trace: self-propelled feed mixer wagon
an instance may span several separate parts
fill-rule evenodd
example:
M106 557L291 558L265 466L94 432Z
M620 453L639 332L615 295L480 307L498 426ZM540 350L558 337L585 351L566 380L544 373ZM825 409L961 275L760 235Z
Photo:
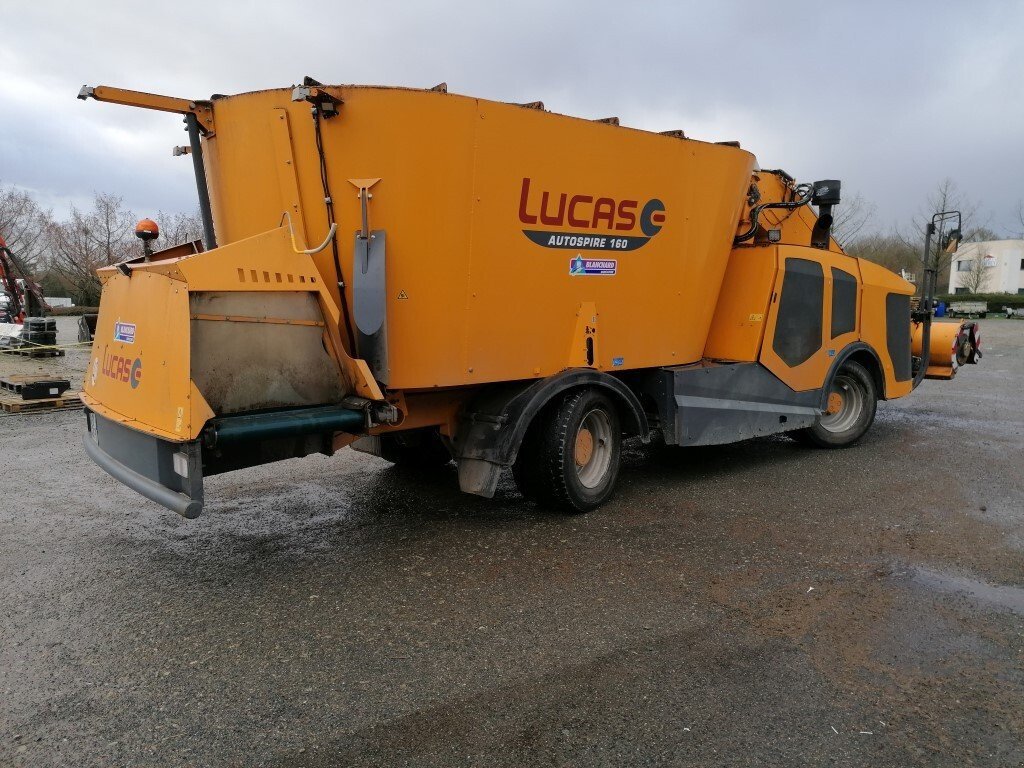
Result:
M323 85L307 79L302 86L193 101L104 87L84 88L80 97L183 114L191 142L175 152L192 156L204 226L204 239L101 269L102 299L84 391L89 455L116 479L188 518L201 513L205 475L351 446L396 462L426 466L457 462L459 486L466 492L492 496L502 470L510 467L522 494L545 505L584 512L609 498L617 479L622 439L632 436L686 446L720 444L788 430L823 448L847 446L859 439L873 422L877 400L907 396L924 377L950 378L959 365L979 357L976 325L931 324L930 295L912 308L914 286L881 267L846 255L829 234L839 182L797 183L784 172L758 169L754 156L734 144L704 143L674 131L659 134L550 113L540 104L506 104L430 90ZM955 231L935 245L955 249Z

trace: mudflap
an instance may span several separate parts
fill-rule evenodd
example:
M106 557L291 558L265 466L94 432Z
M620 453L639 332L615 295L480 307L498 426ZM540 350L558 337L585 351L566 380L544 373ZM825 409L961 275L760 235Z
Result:
M90 458L115 479L149 499L189 519L197 518L203 509L203 486L201 448L199 440L172 442L125 426L86 409L87 432L83 437L84 446Z

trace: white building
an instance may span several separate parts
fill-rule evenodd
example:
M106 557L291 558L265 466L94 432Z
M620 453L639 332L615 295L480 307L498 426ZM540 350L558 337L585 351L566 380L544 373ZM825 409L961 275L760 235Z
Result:
M1024 294L1024 239L987 241L962 244L954 256L950 271L949 294L971 293L1005 293Z

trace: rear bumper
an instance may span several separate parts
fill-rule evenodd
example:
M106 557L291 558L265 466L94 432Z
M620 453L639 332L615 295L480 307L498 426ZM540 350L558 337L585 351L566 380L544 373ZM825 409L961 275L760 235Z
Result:
M87 409L86 416L88 432L83 436L84 447L90 458L115 479L149 499L187 518L197 518L203 509L203 489L201 448L198 440L182 442L172 442L124 426Z

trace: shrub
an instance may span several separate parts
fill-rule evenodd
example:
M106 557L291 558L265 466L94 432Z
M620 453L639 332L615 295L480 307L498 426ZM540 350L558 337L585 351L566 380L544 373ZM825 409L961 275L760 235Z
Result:
M935 299L947 303L961 301L983 301L987 303L990 311L998 312L1005 306L1016 308L1024 308L1024 295L1007 293L982 293L980 294L947 294L937 295Z
M54 307L48 314L51 316L76 316L86 314L93 314L98 313L99 307L72 306L74 307Z

